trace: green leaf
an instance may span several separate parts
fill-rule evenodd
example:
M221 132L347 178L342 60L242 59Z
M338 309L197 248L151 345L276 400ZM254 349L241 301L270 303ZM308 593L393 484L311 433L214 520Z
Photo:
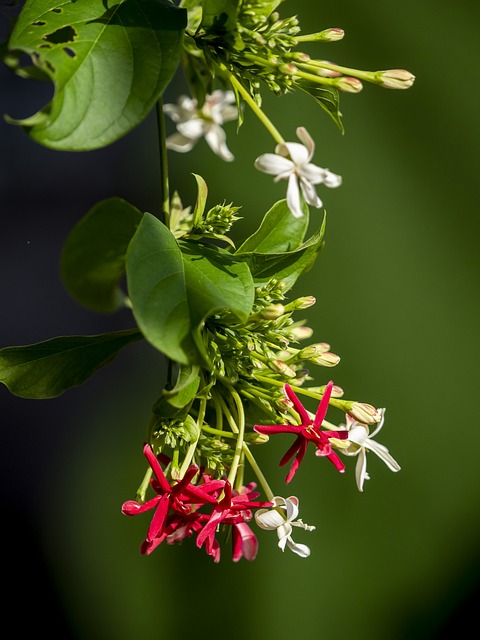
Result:
M254 285L250 271L245 262L233 256L228 252L216 246L184 241L179 241L184 261L185 279L191 315L194 325L198 326L212 313L223 310L232 314L241 322L245 322L251 312L254 300Z
M254 292L253 280L247 265L221 248L190 242L178 243L166 226L150 214L145 214L129 246L126 263L127 282L133 313L140 328L148 341L168 357L184 365L193 364L209 366L208 356L203 347L200 332L207 317L221 310L229 311L240 321L246 320L253 306Z
M160 397L155 404L152 412L159 416L170 418L182 414L182 410L189 406L195 397L199 387L200 381L199 370L199 366L180 366L176 383L172 389L164 389Z
M114 197L102 201L94 206L87 214L73 229L67 238L62 251L60 263L60 271L63 282L70 295L80 304L96 312L113 312L125 304L125 296L118 284L125 271L125 256L128 245L142 219L142 213L123 199Z
M266 213L258 230L241 245L236 252L236 255L248 252L267 253L275 253L288 252L294 250L302 243L308 227L309 219L309 210L306 204L303 205L304 216L299 218L294 217L288 207L286 200L281 200L274 204L272 208Z
M73 336L59 337L31 345L7 347L0 350L0 381L7 386L11 393L22 398L39 399L51 398L61 395L69 388L80 385L100 367L110 362L121 348L143 337L138 330L134 329L92 336Z
M161 0L119 0L108 7L104 0L73 1L47 0L27 0L20 14L8 44L9 50L28 54L34 62L55 84L54 98L32 119L8 120L20 125L38 142L48 147L61 150L85 150L103 147L117 140L138 125L148 114L174 75L180 59L187 12Z
M208 35L221 35L226 33L233 32L236 28L239 0L203 0L203 9L201 26Z
M301 89L313 97L317 103L333 120L342 134L345 132L340 109L340 95L338 89L328 89L313 84L304 83L296 85Z
M126 261L127 286L133 313L139 327L148 341L168 357L184 365L198 360L198 353L191 334L191 322L188 304L182 255L176 240L168 228L151 214L146 213L128 247Z
M261 286L267 283L272 277L284 283L285 287L285 291L291 288L295 283L300 275L311 268L324 244L325 218L320 228L311 238L292 251L276 253L271 252L267 253L255 252L243 253L243 257L250 269L256 286Z

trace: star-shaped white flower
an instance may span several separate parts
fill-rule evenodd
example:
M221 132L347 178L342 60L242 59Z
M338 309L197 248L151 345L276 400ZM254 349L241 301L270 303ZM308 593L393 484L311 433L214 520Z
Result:
M284 179L288 181L287 194L286 198L289 209L295 217L303 216L301 195L309 205L320 208L323 204L317 193L314 185L323 184L328 187L333 188L340 186L342 182L342 178L328 170L317 166L311 163L315 148L314 141L304 127L297 127L296 132L298 137L303 144L292 142L283 143L276 146L274 154L266 153L257 158L254 166L261 171L275 176L274 182Z
M348 415L346 416L347 424L338 426L338 430L345 429L348 431L348 440L343 442L343 444L348 443L347 447L342 449L342 453L351 456L358 456L355 472L357 487L362 492L365 479L370 479L366 469L366 455L367 451L373 451L392 471L396 472L400 470L400 466L390 454L386 447L374 441L373 438L381 429L384 422L385 408L380 408L378 412L380 416L380 420L373 432L370 435L368 426L357 421Z
M310 555L310 549L305 545L295 543L291 536L293 526L300 527L308 531L312 531L316 527L307 525L300 519L296 520L299 512L299 501L297 497L293 496L286 498L275 496L272 501L275 507L271 508L264 508L258 509L255 513L255 520L258 526L265 530L276 530L279 539L278 546L284 551L286 546L298 555L305 558Z
M211 149L225 161L231 161L235 158L226 145L226 135L222 127L224 123L237 118L238 112L233 91L216 90L212 94L207 96L203 105L199 110L197 100L182 95L178 99L177 104L165 104L163 108L164 112L169 115L176 125L177 131L166 139L166 148L181 152L187 152L191 150L200 138L204 137Z

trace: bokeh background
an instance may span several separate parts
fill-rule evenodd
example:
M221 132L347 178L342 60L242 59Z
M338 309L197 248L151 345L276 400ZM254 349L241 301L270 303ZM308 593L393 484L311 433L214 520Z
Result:
M295 538L313 549L308 561L278 550L274 533L259 532L260 551L256 562L232 564L227 550L219 566L192 544L159 548L147 559L137 552L149 518L125 519L120 512L122 501L133 497L145 469L141 449L150 409L162 386L162 358L146 344L132 345L85 384L51 401L30 401L13 397L0 387L1 466L3 617L16 620L19 638L39 630L78 640L123 640L199 636L285 640L298 635L310 639L402 640L459 637L474 618L479 591L480 482L478 409L479 223L479 3L416 0L324 3L288 0L280 8L283 17L296 12L305 31L341 26L347 34L342 42L304 47L317 57L364 69L408 68L418 77L413 88L403 93L367 86L361 94L341 96L346 132L343 137L316 104L303 95L265 98L265 108L287 140L293 140L296 126L305 125L317 142L315 162L344 176L341 189L321 191L328 214L326 245L314 270L299 281L293 293L316 296L318 304L304 313L318 341L327 341L343 359L332 374L348 397L387 407L386 423L379 437L403 467L393 475L379 459L369 456L370 478L362 495L356 490L352 463L343 476L309 456L289 488L301 498L302 518L317 527L314 533L299 532ZM53 152L30 141L19 129L0 121L0 346L31 343L66 334L93 334L133 325L128 312L102 317L79 308L63 289L58 272L59 253L72 226L100 199L118 195L146 211L159 211L159 186L156 130L153 114L138 129L106 149L81 154ZM244 217L236 227L239 240L252 232L269 206L284 194L284 187L252 168L256 155L273 149L271 138L249 112L238 136L234 124L227 125L228 142L237 161L224 165L201 141L190 155L170 155L172 187L179 189L185 204L194 200L193 172L201 173L210 186L209 202L234 201ZM6 68L0 67L0 111L16 117L29 116L45 103L52 88L16 78ZM286 444L282 439L263 460L280 493L283 474L275 465ZM184 87L181 75L169 88L165 99L173 102ZM314 376L324 383L324 370L317 369Z

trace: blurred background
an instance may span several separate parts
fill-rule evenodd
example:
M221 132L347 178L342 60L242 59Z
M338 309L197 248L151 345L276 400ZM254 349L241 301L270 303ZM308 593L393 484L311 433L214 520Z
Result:
M260 550L256 562L232 564L227 549L219 566L189 540L181 546L161 546L148 558L138 555L149 517L127 519L119 513L122 501L133 498L146 468L141 450L150 409L162 386L162 357L146 344L133 344L83 385L54 400L36 401L16 398L0 387L1 455L4 619L16 619L20 638L40 630L78 640L130 640L197 635L213 637L283 639L298 636L314 639L401 640L457 637L472 623L480 590L480 486L478 406L479 261L478 257L479 87L479 3L435 1L313 3L306 0L287 0L280 8L283 18L296 12L305 32L340 26L347 34L342 42L304 46L309 54L361 69L407 68L418 77L413 88L402 93L366 85L361 94L340 96L346 131L344 136L308 96L265 97L265 109L287 140L295 140L295 127L305 125L317 143L314 162L344 176L341 189L319 190L328 214L326 245L314 269L297 283L293 295L315 295L318 303L303 314L315 331L315 341L327 341L342 360L332 374L348 398L387 407L385 426L379 436L403 469L395 475L375 456L368 457L370 477L362 494L355 488L353 459L342 477L309 455L289 488L301 499L301 518L317 527L313 533L298 531L295 539L312 547L307 561L277 548L275 533L259 531ZM153 114L136 130L108 148L85 153L63 153L40 147L15 127L0 121L0 347L31 343L66 334L92 334L133 326L129 312L100 317L78 307L64 290L57 270L61 247L73 225L100 199L119 195L145 211L158 212L160 197L155 119ZM170 154L172 189L178 189L186 205L196 196L192 172L200 173L209 185L209 204L230 200L242 209L235 236L240 240L254 230L264 212L284 194L284 186L252 168L254 159L275 145L249 111L238 136L234 122L226 126L228 143L237 160L228 165L212 154L202 139L189 155ZM51 87L19 79L0 66L0 112L18 118L33 114L49 99ZM268 450L268 476L281 494L284 472L275 465L287 442L282 439ZM173 102L185 88L181 74L169 88L164 100ZM320 384L326 382L324 369L312 371Z

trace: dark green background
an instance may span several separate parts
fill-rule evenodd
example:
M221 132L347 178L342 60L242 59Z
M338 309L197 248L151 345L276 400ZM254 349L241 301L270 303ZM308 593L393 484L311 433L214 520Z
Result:
M40 402L16 399L0 388L0 405L3 418L2 481L8 608L49 598L37 614L36 628L62 627L63 636L87 640L124 640L196 636L283 640L297 636L310 639L403 640L448 637L468 620L479 585L480 484L478 407L478 287L479 81L478 4L471 2L313 2L288 0L280 7L283 17L296 12L305 31L341 26L347 34L340 43L304 46L307 52L343 65L372 70L405 67L418 77L413 88L403 93L367 85L359 95L342 95L345 135L303 94L265 100L265 108L287 140L294 140L295 127L305 125L317 142L315 162L343 175L343 186L337 190L319 189L327 210L326 246L313 271L299 281L294 294L316 296L317 304L305 313L318 341L328 341L343 360L330 374L348 397L387 407L385 427L379 436L403 468L395 475L377 458L369 457L370 480L360 495L353 479L354 459L343 476L310 455L288 489L300 497L303 520L317 527L314 533L298 532L295 539L312 547L308 561L276 548L274 533L259 532L260 551L256 562L232 564L227 549L219 566L192 544L160 548L148 559L137 554L149 518L125 519L120 513L121 502L133 497L145 469L141 449L150 408L161 386L161 358L147 346L135 345L83 386L56 400ZM153 213L160 198L154 117L123 140L99 152L64 154L37 147L16 128L1 123L1 346L32 342L67 333L94 333L130 325L129 314L97 318L75 306L64 291L58 277L58 254L70 228L98 199L118 195ZM239 240L254 229L264 211L284 193L284 186L252 168L258 154L273 150L272 141L250 112L237 137L234 124L227 125L228 141L237 161L224 165L201 141L190 155L171 154L172 185L188 204L194 196L193 172L203 175L210 187L209 203L232 201L243 208L235 231ZM1 111L19 118L30 114L42 104L43 91L2 71ZM275 465L286 444L283 438L263 455L264 470L281 493L283 474ZM182 79L169 89L166 100L174 101ZM324 369L314 371L319 383L326 381Z

